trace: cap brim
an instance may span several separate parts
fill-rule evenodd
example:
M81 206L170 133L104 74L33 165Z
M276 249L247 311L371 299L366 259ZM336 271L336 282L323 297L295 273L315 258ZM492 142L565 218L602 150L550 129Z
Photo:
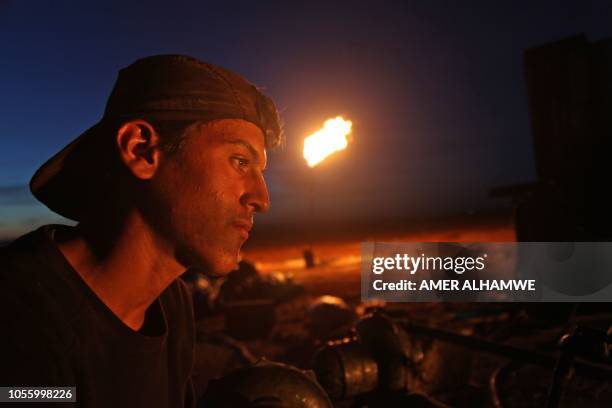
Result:
M100 121L71 142L42 165L35 173L30 181L30 189L35 197L53 211L65 217L80 222L83 212L96 198L96 182L102 167L99 147L102 138L98 137L105 123Z

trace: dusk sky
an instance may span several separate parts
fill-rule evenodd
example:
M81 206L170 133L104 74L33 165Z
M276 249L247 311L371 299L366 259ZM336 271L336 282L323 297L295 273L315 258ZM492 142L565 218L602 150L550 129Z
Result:
M271 154L267 173L272 202L271 211L257 220L266 223L287 223L306 216L308 177L314 177L318 219L341 219L414 218L475 211L509 204L509 200L491 199L486 194L491 187L535 180L522 56L523 50L584 32L590 42L612 37L612 1L511 1L419 2L413 1L315 2L98 1L0 1L0 113L0 140L0 240L16 236L42 224L60 220L30 195L27 185L33 172L55 152L99 120L119 69L142 57L155 54L187 54L236 71L263 88L275 100L283 118L287 140L285 147ZM302 140L327 119L341 114L353 121L353 145L312 171L301 157Z

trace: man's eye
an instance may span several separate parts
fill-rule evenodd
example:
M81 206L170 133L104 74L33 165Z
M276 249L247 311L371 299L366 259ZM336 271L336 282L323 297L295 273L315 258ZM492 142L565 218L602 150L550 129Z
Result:
M247 159L240 157L234 157L233 160L235 164L240 170L244 170L249 164L249 162Z

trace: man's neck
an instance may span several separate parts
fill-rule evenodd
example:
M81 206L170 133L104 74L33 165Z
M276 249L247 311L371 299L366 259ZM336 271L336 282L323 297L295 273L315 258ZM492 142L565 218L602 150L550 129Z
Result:
M89 234L79 232L77 228L69 237L58 237L58 247L70 264L93 291L127 326L136 331L142 327L147 309L174 280L186 269L175 260L172 249L162 241L142 219L138 213L128 214L125 220L115 232L104 238L112 242L105 242L105 251L99 251L92 239L88 239Z

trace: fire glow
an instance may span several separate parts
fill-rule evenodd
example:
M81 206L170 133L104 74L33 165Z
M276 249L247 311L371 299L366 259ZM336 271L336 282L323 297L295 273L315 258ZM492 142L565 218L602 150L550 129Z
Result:
M338 151L344 150L348 145L348 136L351 132L352 122L344 119L340 115L338 117L326 120L322 128L304 139L304 144L303 155L309 167L314 167L323 161L330 155Z

